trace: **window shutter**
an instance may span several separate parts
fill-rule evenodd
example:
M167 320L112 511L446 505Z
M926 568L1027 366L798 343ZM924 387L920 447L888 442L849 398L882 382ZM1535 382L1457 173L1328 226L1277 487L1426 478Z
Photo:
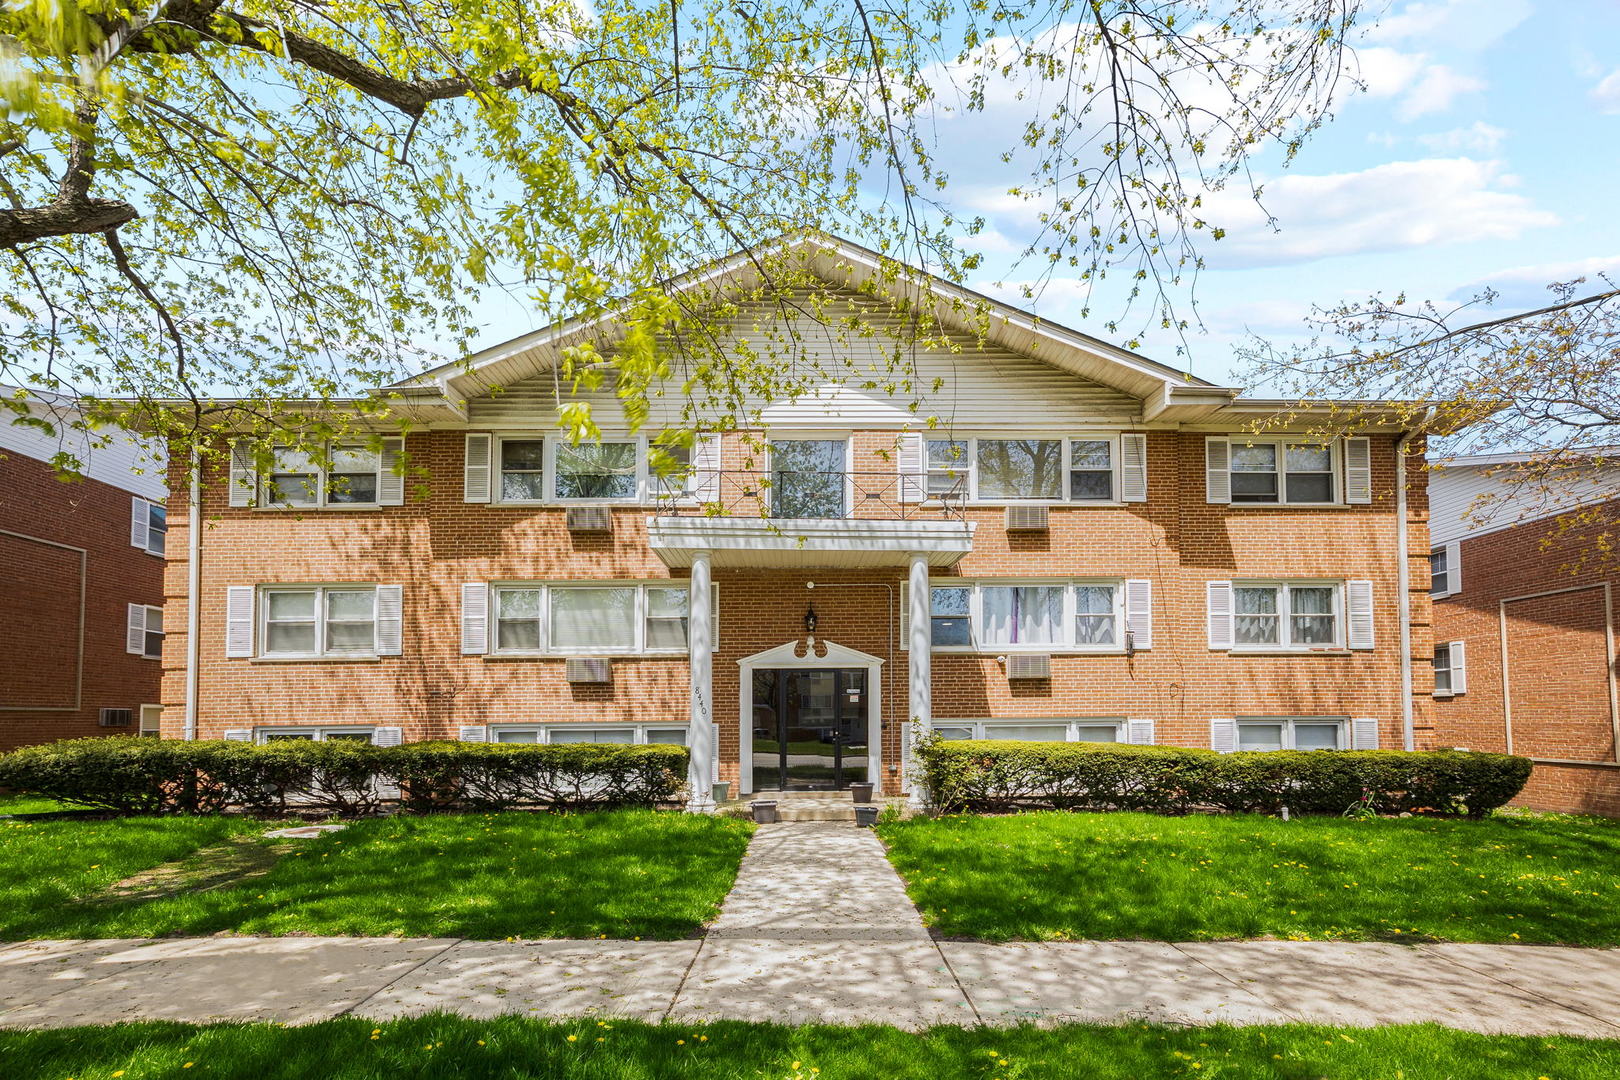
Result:
M402 585L377 585L376 590L376 623L375 630L376 652L378 656L396 656L402 653Z
M232 442L230 450L228 505L233 508L253 507L256 502L257 476L251 448L243 442Z
M146 609L144 605L127 603L126 652L137 655L145 655L145 623Z
M909 584L901 583L899 593L899 642L901 651L909 651L910 615Z
M464 583L462 588L461 637L461 651L463 655L478 655L488 653L488 611L489 603L488 588L485 583Z
M476 742L480 743L488 741L487 727L483 725L464 725L459 728L458 740L465 742Z
M1206 501L1212 504L1231 504L1230 455L1229 440L1223 437L1211 437L1206 439Z
M1379 721L1375 718L1353 718L1351 722L1351 748L1357 750L1375 750L1379 748Z
M468 433L465 442L464 479L464 501L470 503L487 503L491 501L491 468L492 436L485 434Z
M905 432L901 434L897 453L900 495L901 501L910 503L924 501L927 493L926 470L927 463L925 438L920 432Z
M1452 595L1460 592L1462 588L1462 566L1460 552L1460 542L1452 542L1445 545L1447 569L1445 595Z
M384 726L373 729L372 738L372 744L378 746L397 746L403 743L402 729L400 726Z
M1347 632L1347 646L1352 649L1374 649L1373 583L1369 580L1351 580L1346 582Z
M1466 668L1465 641L1454 641L1449 643L1451 674L1451 684L1453 696L1466 692Z
M690 481L690 489L694 498L700 502L708 503L721 501L722 439L720 433L698 435L692 449L692 473Z
M1134 579L1125 581L1125 628L1131 633L1135 649L1147 650L1152 648L1152 581L1145 579Z
M254 611L256 590L254 586L232 586L227 588L226 617L226 645L225 650L227 658L247 658L253 656L254 644Z
M149 512L147 502L139 497L132 497L131 508L131 545L136 548L145 550L148 542L148 532Z
M1121 436L1121 486L1120 497L1122 502L1142 502L1147 500L1147 476L1146 435L1139 433L1126 433Z
M1235 751L1237 747L1237 725L1234 718L1212 718L1210 722L1211 731L1210 740L1211 749L1221 753L1230 753Z
M1352 437L1344 440L1345 495L1343 500L1349 504L1370 504L1372 500L1370 448L1370 439L1363 437Z
M400 472L405 440L401 437L382 438L377 482L378 504L384 506L404 505L405 476Z
M1153 745L1155 741L1154 726L1154 721L1150 718L1147 719L1128 719L1126 723L1127 731L1127 742L1136 745Z
M1233 590L1231 581L1209 581L1206 586L1206 600L1208 627L1208 645L1211 650L1227 650L1233 646Z
M230 729L223 732L223 738L226 741L239 742L253 742L253 732L249 729Z

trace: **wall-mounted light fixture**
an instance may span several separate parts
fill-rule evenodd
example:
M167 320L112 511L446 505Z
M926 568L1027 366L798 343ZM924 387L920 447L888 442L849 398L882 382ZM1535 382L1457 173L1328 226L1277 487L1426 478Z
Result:
M813 605L808 606L803 620L805 628L807 634L814 634L818 621L818 617Z

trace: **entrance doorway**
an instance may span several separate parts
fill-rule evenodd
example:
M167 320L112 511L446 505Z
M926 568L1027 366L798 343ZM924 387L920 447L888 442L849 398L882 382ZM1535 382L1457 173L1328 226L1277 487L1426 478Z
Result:
M834 790L870 780L868 670L858 668L796 669L756 668L752 676L752 766L754 790Z

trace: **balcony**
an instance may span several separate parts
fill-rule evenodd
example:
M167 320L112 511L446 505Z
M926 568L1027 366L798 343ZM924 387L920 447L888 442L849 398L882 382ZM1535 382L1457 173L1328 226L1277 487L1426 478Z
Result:
M770 568L854 568L905 565L913 552L923 554L932 566L951 566L972 549L973 525L965 519L960 491L932 492L926 500L912 497L912 486L922 481L892 473L784 469L772 471L720 471L697 475L681 490L664 493L649 527L649 545L671 567L688 567L697 551L708 551L714 566Z

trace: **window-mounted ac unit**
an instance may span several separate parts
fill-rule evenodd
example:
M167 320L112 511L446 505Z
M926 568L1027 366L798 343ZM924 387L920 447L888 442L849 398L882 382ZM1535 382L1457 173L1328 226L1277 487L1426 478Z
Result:
M566 517L567 527L570 532L585 533L605 533L611 531L611 517L609 508L601 506L568 507Z
M1046 531L1049 527L1049 509L1044 506L1014 506L1005 507L1005 528L1009 531Z
M571 657L566 662L566 678L569 683L580 684L603 684L611 681L611 663L608 657Z
M1007 659L1007 677L1011 680L1050 679L1050 656L1046 654L1010 654Z
M132 709L110 708L101 708L99 719L99 727L129 727L132 723L133 713Z

